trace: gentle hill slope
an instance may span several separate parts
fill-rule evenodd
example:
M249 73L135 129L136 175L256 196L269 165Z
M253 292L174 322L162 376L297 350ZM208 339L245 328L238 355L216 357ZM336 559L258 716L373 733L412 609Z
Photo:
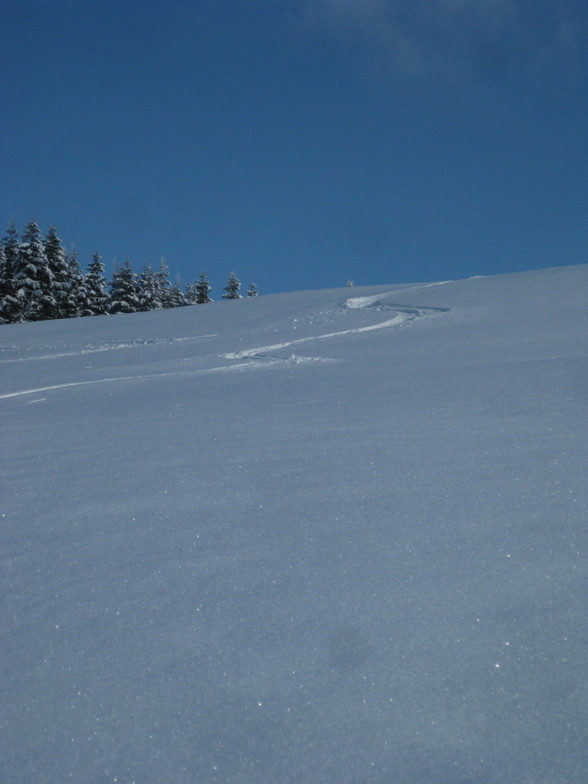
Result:
M3 453L0 779L11 784L88 783L197 784L584 784L588 779L588 596L586 447L588 431L588 266L452 282L303 292L161 312L0 327Z

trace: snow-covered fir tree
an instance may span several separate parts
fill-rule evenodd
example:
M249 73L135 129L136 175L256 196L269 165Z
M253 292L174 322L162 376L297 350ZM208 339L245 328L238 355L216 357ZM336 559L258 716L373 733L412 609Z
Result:
M138 284L138 298L139 302L138 309L141 311L148 311L158 309L163 307L160 294L160 288L157 276L152 265L145 265L140 273Z
M161 307L166 308L170 308L174 307L170 281L170 274L166 259L162 257L160 261L159 268L156 274L158 289L158 296L161 303Z
M16 320L19 309L19 303L14 294L14 288L12 274L12 270L8 265L4 244L0 243L0 324L10 323Z
M181 288L180 278L178 276L175 283L170 286L169 295L169 303L168 307L180 307L185 304L184 295Z
M197 304L197 300L196 283L192 283L187 285L185 289L184 296L184 305L193 305Z
M21 305L16 295L14 276L18 251L18 233L14 221L12 221L1 244L3 249L4 259L2 278L0 284L0 323L9 323L19 320Z
M111 284L110 303L109 312L112 314L137 312L139 303L137 288L136 276L132 268L130 260L126 259L121 267L115 268Z
M109 297L107 291L107 285L104 276L104 265L101 261L101 256L96 252L92 255L92 260L88 266L85 278L85 298L81 312L81 316L103 315L108 313Z
M12 275L15 267L18 253L18 244L19 246L18 231L14 222L12 220L2 241L6 258L7 270L7 274Z
M45 253L44 244L40 229L35 221L31 220L24 231L21 241L18 246L17 256L13 276L15 287L15 294L20 304L19 320L34 321L52 318L57 308L57 304L52 287L53 281L53 275Z
M206 273L202 271L195 286L196 288L196 304L205 304L211 302L210 292L212 291L212 287L207 278Z
M247 296L249 297L253 297L258 295L258 290L255 283L250 283L247 292Z
M69 291L71 284L70 276L71 272L63 245L58 235L55 227L50 227L44 242L45 253L53 276L52 285L53 296L55 300L55 309L49 318L61 318L71 316L68 300Z
M235 273L231 272L228 279L227 284L224 289L225 293L221 296L226 299L237 299L242 298L240 291L241 284Z
M65 317L75 317L80 316L84 308L87 295L85 287L85 277L79 261L76 249L73 246L67 257L68 271L68 282L66 294L64 302Z
M8 293L12 280L8 278L7 271L6 253L5 252L4 245L0 242L0 323L7 323L8 319L4 318L4 305L6 294Z
M206 277L205 273L201 272L197 282L187 285L184 293L183 304L185 305L204 304L212 301L209 295L212 288Z

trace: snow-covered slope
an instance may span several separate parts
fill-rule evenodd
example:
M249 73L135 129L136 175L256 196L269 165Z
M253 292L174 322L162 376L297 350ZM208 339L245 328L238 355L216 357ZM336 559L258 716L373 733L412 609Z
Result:
M303 292L163 312L1 327L2 517L0 779L8 784L213 784L584 784L588 779L588 590L586 464L588 408L588 266L435 284Z

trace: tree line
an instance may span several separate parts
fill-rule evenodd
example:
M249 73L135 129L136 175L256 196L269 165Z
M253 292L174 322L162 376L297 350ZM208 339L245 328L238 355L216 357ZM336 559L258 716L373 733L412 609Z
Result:
M157 270L147 263L138 275L128 259L114 268L111 281L107 281L104 275L105 267L98 253L94 253L86 271L82 269L75 249L66 251L55 227L51 227L44 237L35 220L30 220L20 238L14 222L10 224L5 236L0 242L0 324L63 318L137 312L207 303L212 301L210 294L212 289L205 272L201 272L198 280L182 289L178 280L172 284L166 260L162 259ZM235 273L230 273L222 297L226 299L239 299L241 284ZM258 292L253 282L247 290L247 296L256 296Z

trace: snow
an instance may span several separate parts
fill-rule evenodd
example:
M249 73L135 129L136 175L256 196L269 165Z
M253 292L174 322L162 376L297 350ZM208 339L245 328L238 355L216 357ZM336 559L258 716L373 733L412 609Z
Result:
M259 297L172 310L1 327L2 504L0 780L16 784L67 782L143 784L266 784L312 782L347 784L584 784L588 779L588 590L586 464L588 384L588 265L513 275L420 285L341 289Z

